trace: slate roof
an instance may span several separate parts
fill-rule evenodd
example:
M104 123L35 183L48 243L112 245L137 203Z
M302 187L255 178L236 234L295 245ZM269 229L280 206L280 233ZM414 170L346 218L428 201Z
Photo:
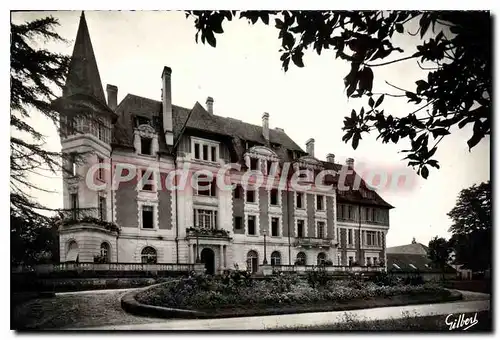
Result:
M84 13L82 12L74 47L72 57L70 61L69 70L65 85L63 89L63 97L69 97L73 95L80 94L88 95L96 99L106 106L106 102L102 85L90 37L89 32Z
M413 272L418 271L423 273L427 272L440 273L442 269L434 267L431 261L427 256L428 251L428 247L420 243L416 242L410 244L386 248L387 258L387 270L390 272ZM450 273L457 271L448 264L445 268L445 272ZM415 266L417 269L413 268L411 265ZM399 268L395 267L395 263Z
M265 145L266 141L262 135L262 127L231 118L223 117L208 113L202 105L196 102L192 109L182 107L173 105L173 123L174 141L178 137L188 117L191 110L192 112L186 127L188 129L212 133L232 138L237 138L241 140L255 142L255 143ZM117 107L116 111L120 116L119 120L120 124L115 135L114 140L115 144L129 145L133 145L133 116L142 116L150 118L157 117L161 120L162 116L162 102L155 100L134 95L128 94ZM273 129L270 129L270 142L273 144L278 144L289 150L294 150L306 154L285 132ZM166 150L166 146L164 143L159 147Z
M387 270L394 273L397 272L411 272L432 273L441 273L441 268L435 268L427 257L427 255L415 254L409 254L387 253ZM456 270L447 264L444 271L448 273L456 272ZM416 267L417 269L413 268L410 264ZM394 267L395 263L399 268Z
M174 105L172 107L174 140L177 140L190 113L189 120L186 125L187 130L216 134L227 138L229 146L237 156L241 157L245 149L242 143L248 141L263 145L267 143L262 134L262 126L251 124L235 119L211 114L197 101L192 109L182 107ZM162 102L155 100L131 94L127 94L115 111L119 116L118 122L115 126L113 143L117 146L126 147L133 147L133 140L134 116L143 116L152 120L157 116L160 122L157 128L159 137L160 151L168 152L162 125ZM279 146L272 147L282 161L291 161L288 154L287 150L297 151L301 154L307 154L282 130L269 129L270 144ZM353 190L338 196L338 202L382 206L390 209L394 207L386 202L373 190L369 189L362 178L361 187L373 193L372 197L363 197L359 191ZM343 165L326 162L321 162L325 168L340 171ZM354 173L346 176L346 185L352 184L358 175Z
M417 243L413 243L405 245L392 247L387 247L386 251L388 255L389 254L392 253L399 254L403 254L422 255L426 255L428 251L428 247L420 243L416 242Z

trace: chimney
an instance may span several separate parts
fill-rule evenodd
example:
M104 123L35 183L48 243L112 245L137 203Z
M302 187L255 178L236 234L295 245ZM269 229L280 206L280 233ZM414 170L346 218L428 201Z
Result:
M335 161L335 155L330 153L328 155L327 153L326 159L327 157L327 162L332 163L336 162Z
M166 140L166 144L172 146L173 144L173 129L172 112L171 75L172 71L169 66L165 66L162 73L162 95L163 117L163 126Z
M312 138L311 138L306 141L306 151L310 156L314 157L314 144L315 140Z
M117 94L118 90L117 86L108 84L107 85L106 89L107 93L107 97L108 105L113 111L116 109L117 105Z
M263 127L262 133L266 141L269 141L269 114L266 112L265 112L262 117L262 129Z
M212 97L208 96L210 97L207 97L206 101L207 111L211 114L213 114L213 105L214 101Z
M347 158L346 162L346 166L347 165L349 169L353 169L354 165L354 159L352 158Z
M414 237L412 240L412 244L416 244L416 240Z

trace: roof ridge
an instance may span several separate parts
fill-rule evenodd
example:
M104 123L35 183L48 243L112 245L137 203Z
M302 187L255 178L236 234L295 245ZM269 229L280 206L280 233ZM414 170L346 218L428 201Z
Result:
M128 94L123 98L122 103L128 96L132 97L136 97L138 98L147 100L158 103L158 104L162 104L162 101L146 97L143 96L130 93L126 93ZM187 110L191 110L192 108L191 109L186 107L175 104L172 104L172 107L173 106ZM120 103L121 105L121 102Z

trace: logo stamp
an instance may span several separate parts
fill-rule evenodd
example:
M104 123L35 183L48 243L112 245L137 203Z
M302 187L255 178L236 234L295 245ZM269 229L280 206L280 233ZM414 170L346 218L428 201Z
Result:
M457 317L456 318L454 314L450 314L446 317L445 322L448 327L449 325L449 330L467 330L479 323L478 322L477 317L477 312L473 314L475 316L468 317L467 318L465 314L461 314Z

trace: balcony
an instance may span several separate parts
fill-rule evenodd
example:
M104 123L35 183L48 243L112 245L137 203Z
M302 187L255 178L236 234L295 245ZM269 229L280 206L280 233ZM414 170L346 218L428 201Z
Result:
M84 216L80 218L71 218L61 219L56 222L56 224L59 228L60 232L66 230L73 228L83 228L100 230L104 230L110 233L115 235L120 233L120 227L116 223L103 220L90 216Z
M191 227L190 228L186 228L186 239L190 239L198 237L198 238L209 239L218 239L229 240L231 239L229 231L222 229L197 228Z
M338 245L337 244L337 242L333 239L314 238L312 237L300 237L295 239L295 243L294 246L296 247L315 248L327 248Z

